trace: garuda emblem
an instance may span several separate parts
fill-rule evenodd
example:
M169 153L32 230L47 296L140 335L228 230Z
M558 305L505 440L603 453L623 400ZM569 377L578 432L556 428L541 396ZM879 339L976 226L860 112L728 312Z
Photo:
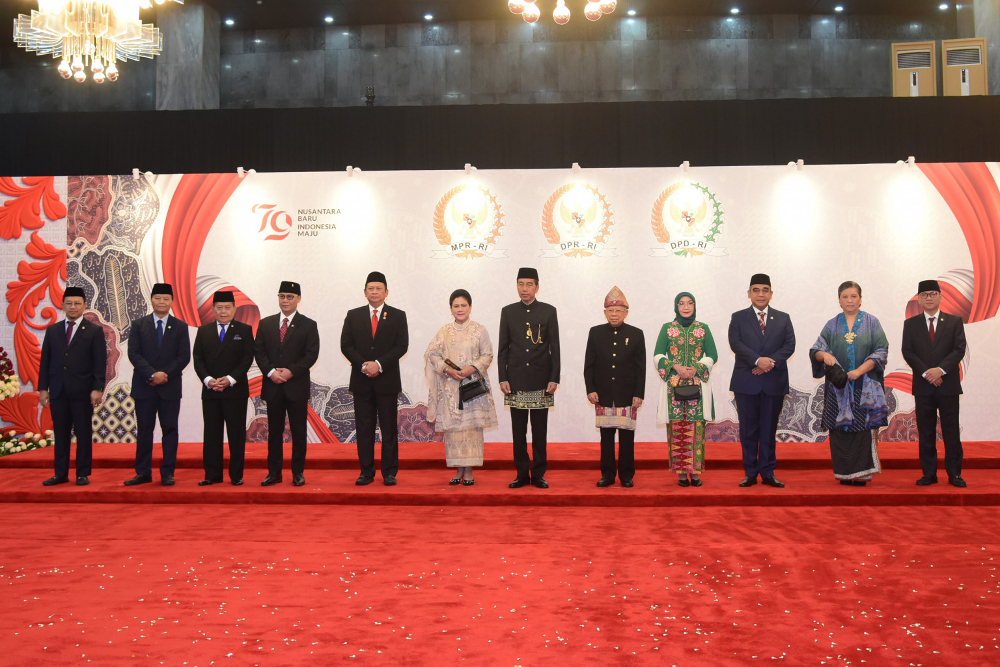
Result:
M436 206L434 214L434 233L439 244L449 247L444 251L436 251L434 256L465 258L472 259L491 255L501 235L504 215L503 208L496 196L485 187L470 185L462 185L454 188L444 195Z

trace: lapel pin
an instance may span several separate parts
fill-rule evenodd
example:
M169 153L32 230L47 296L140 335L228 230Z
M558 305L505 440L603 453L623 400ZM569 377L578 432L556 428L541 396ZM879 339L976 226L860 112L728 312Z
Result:
M385 311L383 311L383 315L382 318L383 320L387 319L387 312Z
M629 339L627 336L625 340L625 345L628 345Z

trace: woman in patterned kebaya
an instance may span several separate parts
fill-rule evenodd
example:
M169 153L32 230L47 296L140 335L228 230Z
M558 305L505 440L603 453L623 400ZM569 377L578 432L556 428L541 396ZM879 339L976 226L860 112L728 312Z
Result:
M827 322L809 353L814 377L819 378L826 376L823 415L820 427L829 431L832 463L835 478L845 485L863 486L881 470L877 452L877 429L888 425L888 410L883 383L884 369L887 361L888 341L878 319L861 309L861 288L855 281L841 283L838 292L842 312ZM836 382L834 374L838 369L842 377Z
M654 364L662 381L657 412L658 422L667 424L669 450L670 470L678 474L678 484L683 487L703 485L699 475L704 471L706 422L713 421L715 416L710 379L711 371L718 358L716 347L709 327L696 319L696 303L694 295L683 291L674 298L675 319L661 328L654 351Z

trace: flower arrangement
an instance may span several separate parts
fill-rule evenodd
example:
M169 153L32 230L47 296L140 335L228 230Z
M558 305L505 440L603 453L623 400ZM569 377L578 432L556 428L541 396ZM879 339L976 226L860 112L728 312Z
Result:
M44 433L27 433L19 438L16 431L16 427L12 426L8 426L0 430L0 457L29 450L38 449L53 445L53 432L47 429Z
M17 375L14 369L13 364L4 348L0 347L0 401L10 397L16 396L20 391L20 383Z

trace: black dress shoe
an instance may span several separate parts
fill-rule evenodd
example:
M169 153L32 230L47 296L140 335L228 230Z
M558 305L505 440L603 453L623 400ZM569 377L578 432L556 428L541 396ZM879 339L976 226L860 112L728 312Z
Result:
M703 481L699 478L693 478L690 480L691 486L696 487L701 487L703 483Z
M627 480L622 480L621 483L622 487L629 488L635 487L634 486L634 482L631 478Z
M293 475L293 480L292 484L297 487L305 485L304 475Z
M198 482L198 486L207 486L212 485L216 483L221 483L221 480L220 482L216 482L212 480L206 479L205 479Z
M84 486L89 485L89 477L85 475L78 475L76 479L76 486Z
M853 482L853 486L863 487L867 485L867 480L854 480Z
M467 486L471 486L475 484L475 480L473 479L463 479L462 481L462 485Z
M960 488L966 488L967 484L964 479L960 476L959 476L949 478L949 483L954 486Z
M393 486L397 485L397 481L395 476L390 475L383 477L383 484L386 486Z
M366 475L362 475L357 478L355 484L358 486L363 486L371 484L374 480L374 477L364 476Z
M596 486L601 488L610 486L614 484L615 478L610 478L603 477L597 481Z
M510 482L508 486L512 489L520 488L529 484L530 482L527 480L523 480L518 478Z
M175 486L175 481L173 476L161 476L161 486Z
M784 488L785 484L779 481L776 477L772 476L767 478L762 478L761 483L775 488Z
M938 480L936 476L923 476L917 480L916 483L917 486L927 486L938 483Z
M152 479L151 475L137 475L132 478L125 481L124 485L128 486L132 486L151 483Z
M282 478L279 474L279 476L269 475L261 482L261 486L271 486L282 482Z
M685 487L689 487L691 483L687 477L682 477L678 476L678 486Z
M244 482L242 478L241 479L231 480L231 484L235 486L239 486L243 485Z
M449 485L459 485L462 481L462 477L455 477L449 480Z
M750 477L748 476L738 483L740 487L749 487L758 483L756 477Z
M43 486L52 486L69 482L68 477L62 476L54 476L42 482Z
M549 488L548 482L543 478L532 479L531 484L537 488L545 489Z
M853 480L840 480L840 484L842 485L849 486L853 486Z

